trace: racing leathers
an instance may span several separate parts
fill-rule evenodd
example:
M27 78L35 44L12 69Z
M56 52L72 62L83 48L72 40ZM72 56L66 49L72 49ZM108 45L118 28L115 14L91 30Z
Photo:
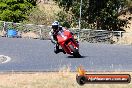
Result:
M49 32L50 38L51 36L51 41L54 45L54 51L56 54L60 52L63 52L65 55L65 51L63 49L59 49L59 43L58 45L57 35L63 35L64 30L67 30L65 28L61 27L59 27L57 31L53 31L53 29Z

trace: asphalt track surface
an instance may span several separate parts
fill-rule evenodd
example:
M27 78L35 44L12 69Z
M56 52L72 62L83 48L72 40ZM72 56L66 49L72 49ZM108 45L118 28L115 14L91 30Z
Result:
M80 52L82 56L81 58L73 58L72 56L65 54L62 53L56 54L53 52L53 44L48 40L27 39L16 38L0 38L0 55L5 55L11 57L11 59L9 62L5 63L0 63L0 72L17 71L57 71L65 69L68 67L72 70L70 71L76 71L78 66L82 66L88 71L132 71L132 46L126 45L118 45L100 44L96 44L88 43L84 42L80 43Z

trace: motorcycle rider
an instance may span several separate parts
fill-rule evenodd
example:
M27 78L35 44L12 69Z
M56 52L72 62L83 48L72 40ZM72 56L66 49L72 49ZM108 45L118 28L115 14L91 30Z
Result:
M66 29L61 26L60 26L58 21L56 21L52 23L52 29L49 34L51 38L51 41L54 45L54 51L56 54L60 52L63 52L65 55L66 53L63 49L59 49L59 44L58 43L57 36L58 34L63 35L63 32L66 30L68 29Z

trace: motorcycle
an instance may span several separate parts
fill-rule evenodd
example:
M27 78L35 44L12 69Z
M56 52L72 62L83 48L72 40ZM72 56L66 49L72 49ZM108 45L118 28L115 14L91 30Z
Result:
M79 50L79 45L75 39L74 38L71 32L67 30L66 29L63 33L62 35L62 33L57 35L58 42L62 49L68 54L72 55L77 58L82 56L80 55Z

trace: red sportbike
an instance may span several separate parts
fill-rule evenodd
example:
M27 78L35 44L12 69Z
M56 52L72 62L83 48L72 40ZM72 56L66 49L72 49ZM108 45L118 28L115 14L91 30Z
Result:
M75 41L74 37L73 37L71 32L67 30L64 30L63 34L58 34L57 36L58 42L59 44L66 53L74 56L75 57L81 57L81 55L79 53L79 46L78 42Z

